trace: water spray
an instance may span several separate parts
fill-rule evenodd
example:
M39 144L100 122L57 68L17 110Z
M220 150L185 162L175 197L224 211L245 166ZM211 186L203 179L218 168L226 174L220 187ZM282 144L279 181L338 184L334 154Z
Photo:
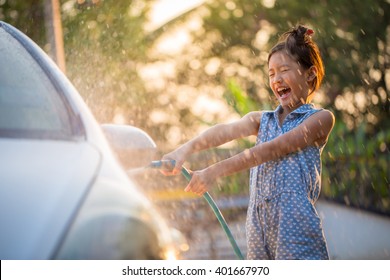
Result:
M207 202L213 211L221 226L223 230L227 236L233 248L234 252L238 259L243 260L244 258L231 232L221 212L212 198L208 192L203 193L203 197ZM159 161L153 161L149 164L149 168L161 169L172 170L175 165L175 160L161 160ZM182 166L181 173L187 180L189 182L192 177L188 169Z

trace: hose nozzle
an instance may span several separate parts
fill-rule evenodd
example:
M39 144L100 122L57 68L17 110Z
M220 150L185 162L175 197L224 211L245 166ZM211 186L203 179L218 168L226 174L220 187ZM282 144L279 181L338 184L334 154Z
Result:
M151 168L164 170L168 171L172 171L176 164L176 161L174 160L159 160L157 161L152 161L149 165L148 167Z

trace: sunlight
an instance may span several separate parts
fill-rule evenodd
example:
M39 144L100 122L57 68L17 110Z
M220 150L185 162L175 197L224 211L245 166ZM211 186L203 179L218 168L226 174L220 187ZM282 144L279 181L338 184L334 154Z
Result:
M273 8L275 4L275 0L263 0L262 2L265 7L268 8Z
M199 6L205 2L205 0L187 0L183 1L179 0L157 0L153 6L149 15L149 23L144 27L148 31L152 31L158 28L167 22L179 15L184 13L189 10L195 7Z
M202 116L202 118L207 120L207 115L211 115L218 114L225 109L226 106L224 101L219 98L217 99L210 98L208 95L200 95L196 100L194 104L194 113L199 116Z
M149 117L153 122L153 123L157 125L162 124L169 122L172 118L172 113L169 111L167 110L157 109L151 112Z
M214 57L210 59L209 60L206 66L205 67L205 72L209 75L211 76L216 75L221 65L221 61L218 57Z
M352 92L347 92L342 95L337 96L337 97L335 100L335 105L338 110L344 110L348 111L349 114L353 114L355 110L355 108L353 105L353 96L354 96Z
M265 20L261 20L259 24L260 24L261 28L260 29L256 34L256 36L253 42L253 44L256 48L260 50L264 49L264 47L268 42L272 33L276 32L275 28L267 21Z
M176 74L176 67L174 62L167 62L160 61L158 62L152 63L139 67L138 72L141 78L145 81L150 81L144 85L150 90L154 89L161 90L165 88L166 84L166 79L173 78Z
M390 88L390 71L388 68L385 73L385 78L386 88Z
M191 42L191 38L188 32L185 28L175 28L175 30L171 32L164 34L158 41L156 45L156 50L161 53L164 53L169 55L173 55L178 53L183 50L184 47Z
M240 117L236 114L233 114L227 104L224 100L223 95L225 88L221 86L203 86L196 91L196 97L193 102L192 111L195 115L200 117L204 121L209 123L213 122L215 117L218 116L219 119L223 119L225 123L226 122L230 122L236 120Z
M155 44L155 51L159 53L170 55L174 55L180 53L186 45L192 44L192 37L190 34L193 32L198 32L202 30L202 21L201 14L197 13L187 17L186 20L177 25L170 28L162 34Z

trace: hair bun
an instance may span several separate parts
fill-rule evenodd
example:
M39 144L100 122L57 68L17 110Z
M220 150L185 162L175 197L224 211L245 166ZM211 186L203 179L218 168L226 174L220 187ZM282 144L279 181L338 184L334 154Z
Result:
M305 36L307 32L308 29L305 27L301 25L300 25L296 27L291 29L290 34L291 35L287 37L289 37L292 39L287 39L287 41L290 41L289 44L296 44L301 45L305 44ZM292 40L294 41L291 41Z

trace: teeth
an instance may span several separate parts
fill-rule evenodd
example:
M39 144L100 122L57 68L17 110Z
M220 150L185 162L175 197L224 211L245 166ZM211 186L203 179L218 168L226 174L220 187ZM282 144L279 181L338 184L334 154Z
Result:
M287 90L289 90L289 88L285 87L279 87L281 88L277 88L277 92L281 98L282 97L285 96L287 94Z

